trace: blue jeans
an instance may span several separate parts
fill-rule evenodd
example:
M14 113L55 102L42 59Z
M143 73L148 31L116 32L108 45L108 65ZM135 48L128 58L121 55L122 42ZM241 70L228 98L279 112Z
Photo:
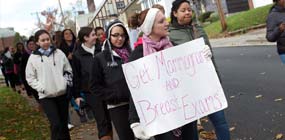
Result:
M285 54L281 54L279 55L282 63L285 64Z
M218 140L230 140L230 134L228 125L224 114L224 110L223 110L216 112L212 114L208 115L208 117L212 123L215 129L216 135Z

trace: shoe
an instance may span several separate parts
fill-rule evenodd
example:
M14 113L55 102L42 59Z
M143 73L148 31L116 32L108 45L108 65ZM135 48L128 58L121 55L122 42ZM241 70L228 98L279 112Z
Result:
M73 127L74 129L74 125L70 124L68 124L68 128L70 131Z

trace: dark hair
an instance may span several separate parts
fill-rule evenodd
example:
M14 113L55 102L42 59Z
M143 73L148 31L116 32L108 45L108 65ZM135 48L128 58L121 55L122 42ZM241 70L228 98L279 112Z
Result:
M10 48L6 46L5 48L4 46L4 50L3 53L6 53L9 49Z
M28 40L30 40L35 41L35 37L32 35L31 35Z
M60 31L55 31L53 37L53 39L55 47L60 47L60 45L62 41L62 32Z
M16 47L19 47L17 46L22 45L24 48L24 44L22 42L18 42L17 44L16 42Z
M64 29L61 33L61 45L65 45L68 46L64 38L64 34L66 31L70 31L73 38L72 37L72 42L75 43L76 41L76 37L72 30L70 29Z
M48 34L49 36L50 37L50 35L48 31L41 29L42 30L38 30L35 34L35 42L38 42L39 38L40 35L44 34ZM51 39L52 38L50 38L50 39Z
M138 22L138 18L139 14L137 13L133 13L132 15L128 17L128 27L133 28L137 28L139 23Z
M34 43L34 40L29 40L31 39L27 40L26 44L28 45L29 43L33 41Z
M106 39L104 43L104 51L103 49L104 55L109 64L107 65L114 66L114 64L112 64L117 62L114 62L114 59L113 54L111 49L114 47L112 43L111 42L111 35L110 35L113 28L119 26L117 27L121 27L126 35L125 41L123 45L123 47L127 49L129 53L131 53L131 49L129 43L129 36L127 30L124 26L122 22L116 19L116 20L113 21L109 23L110 24L106 27L105 36L106 34Z
M85 41L84 37L86 36L90 36L89 35L94 29L90 27L81 27L78 33L78 38L80 42L80 43L84 43Z
M171 14L170 12L171 18L171 23L177 22L177 18L174 16L174 12L178 12L177 11L182 3L186 2L187 3L190 5L190 2L187 0L176 0L172 3Z
M95 31L96 35L99 30L103 30L104 32L104 28L100 26L99 26L95 28Z
M129 37L127 29L126 29L121 21L116 19L117 20L113 20L115 21L110 22L106 29L105 33L106 37L106 40L109 40L112 45L111 40L111 35L110 35L113 28L117 26L120 27L122 28L124 32L127 36L126 35L125 41L123 45L124 46L129 46ZM115 24L116 26L114 26Z
M129 24L131 24L133 28L134 27L138 27L142 25L149 10L149 9L149 8L142 11L138 14L133 16L134 19L129 21Z

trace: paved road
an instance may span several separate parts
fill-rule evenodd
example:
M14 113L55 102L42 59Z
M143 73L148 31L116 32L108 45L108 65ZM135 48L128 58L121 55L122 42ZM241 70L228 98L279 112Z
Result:
M219 71L220 71L226 96L228 100L229 106L226 110L227 119L228 119L230 127L236 127L232 132L232 140L273 140L276 134L281 133L285 134L285 65L282 65L276 52L276 47L258 47L252 46L250 47L238 47L216 48L214 49L214 53ZM258 95L262 95L263 97L257 98ZM279 98L282 101L274 101Z

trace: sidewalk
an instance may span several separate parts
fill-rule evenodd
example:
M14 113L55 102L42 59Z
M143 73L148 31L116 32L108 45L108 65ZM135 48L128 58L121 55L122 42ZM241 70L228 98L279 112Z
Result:
M261 28L263 29L258 29L250 31L249 32L244 34L238 35L231 37L222 38L214 39L210 39L210 44L211 42L212 47L224 47L241 46L250 46L267 45L276 45L276 43L268 42L265 37L266 35L266 28Z
M70 106L69 110L70 114L70 118L71 122L75 127L70 130L71 140L99 140L98 138L98 134L95 120L91 121L89 121L86 123L81 123L79 117L72 107ZM32 96L32 98L28 97L25 90L22 90L21 93L22 96L27 100L30 105L31 106L36 108L38 107L38 103L36 101ZM114 133L114 140L118 140L118 138L116 133ZM114 130L113 130L114 132L116 131Z

